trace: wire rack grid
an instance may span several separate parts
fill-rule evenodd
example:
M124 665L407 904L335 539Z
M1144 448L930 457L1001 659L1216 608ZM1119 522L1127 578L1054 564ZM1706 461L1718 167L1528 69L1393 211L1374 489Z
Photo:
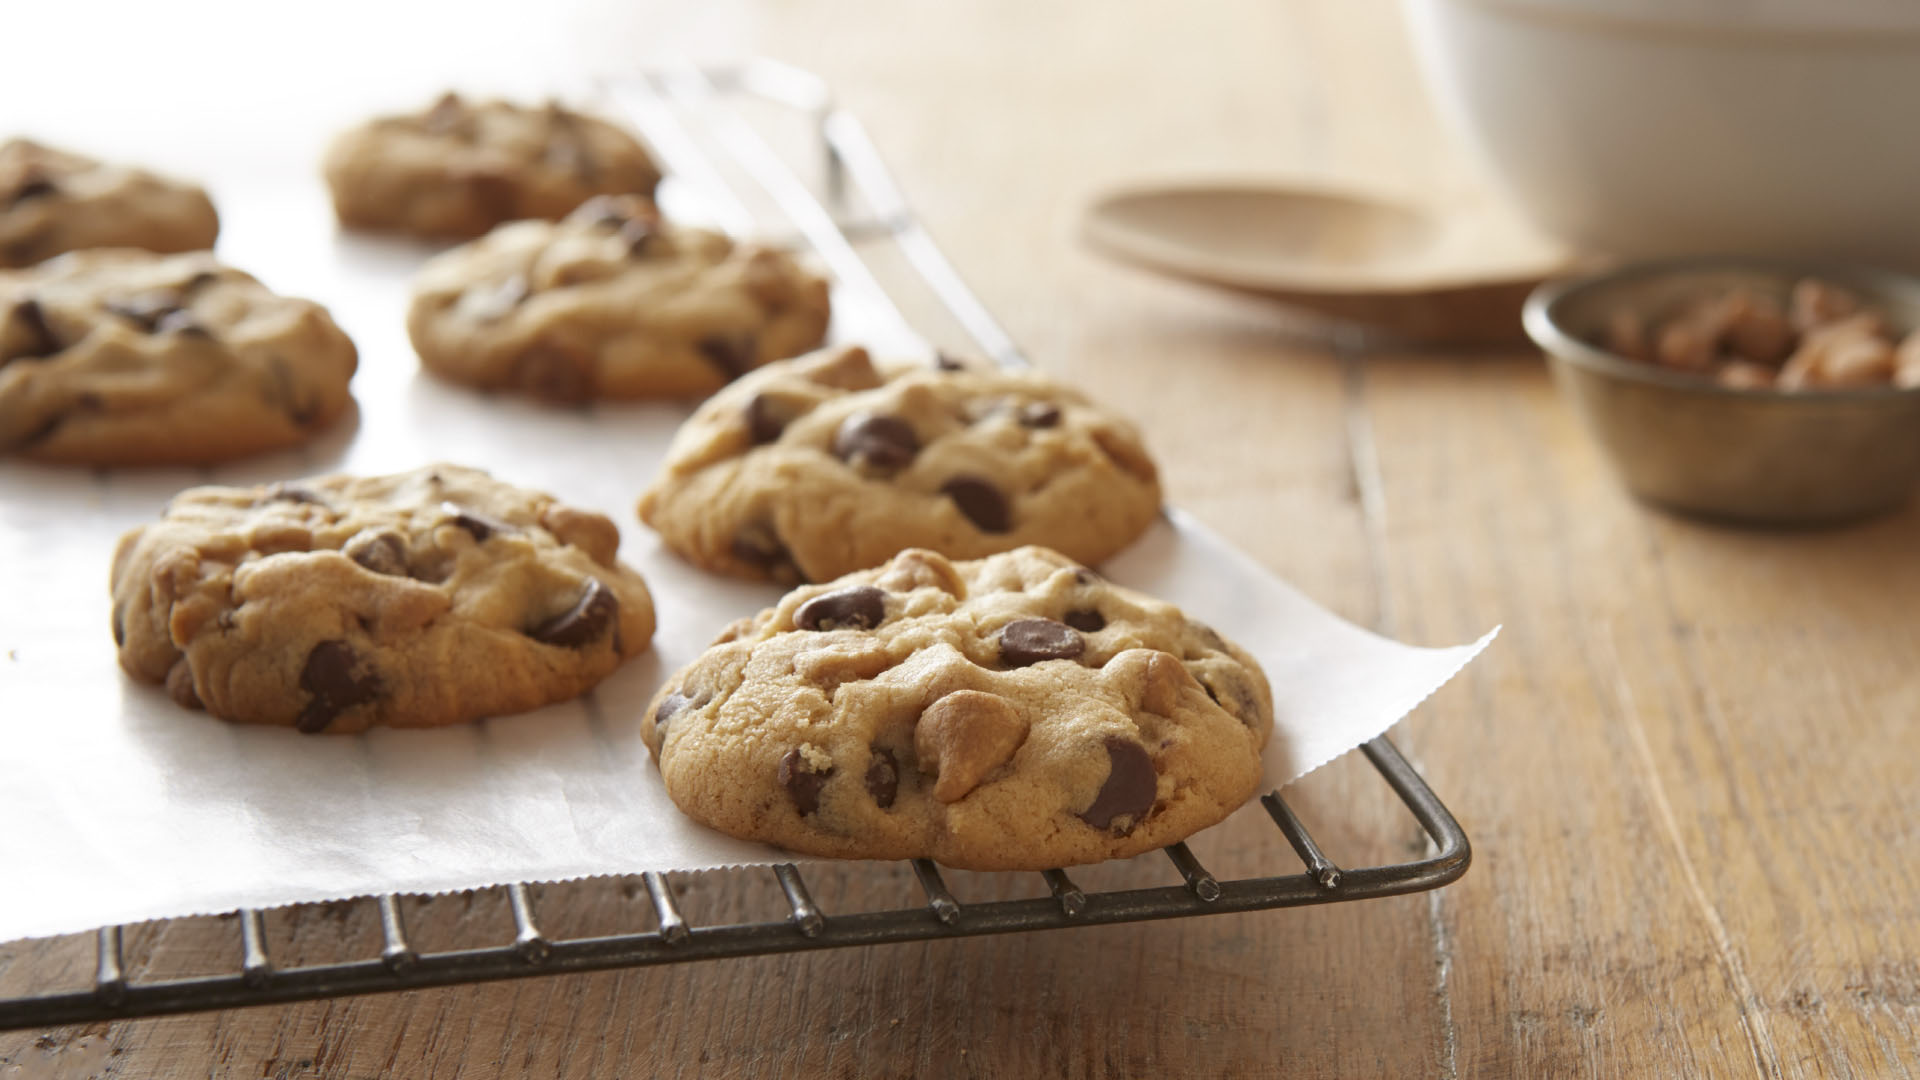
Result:
M663 873L640 875L658 920L651 931L576 938L553 937L540 929L533 897L525 884L504 885L515 929L512 941L443 951L420 951L410 944L397 894L375 896L383 942L378 957L282 968L269 955L262 911L239 911L235 970L209 976L134 982L125 972L122 926L99 929L93 984L85 989L0 998L0 1030L27 1029L559 974L789 952L1231 913L1378 898L1438 888L1464 875L1471 859L1467 835L1428 785L1384 735L1361 745L1366 758L1432 841L1425 858L1346 870L1328 858L1277 790L1260 801L1303 865L1305 872L1222 881L1209 872L1183 842L1163 849L1174 872L1166 886L1089 893L1059 868L1042 872L1048 896L962 904L930 860L912 861L922 903L897 909L829 914L816 905L796 864L770 867L789 910L784 920L694 925L682 915ZM955 322L998 364L1026 367L1026 356L968 287L912 211L857 119L834 104L826 86L811 74L772 61L758 60L717 70L680 66L605 85L605 91L634 121L669 167L703 195L716 222L731 232L750 231L755 220L681 116L694 116L831 271L839 286L912 331L858 248L876 242L893 246ZM814 191L734 105L743 99L794 111L807 118L822 174L823 198Z

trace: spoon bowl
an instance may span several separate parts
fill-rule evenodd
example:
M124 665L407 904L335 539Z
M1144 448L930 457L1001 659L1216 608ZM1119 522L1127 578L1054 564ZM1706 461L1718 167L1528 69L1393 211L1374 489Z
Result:
M1411 200L1359 191L1300 185L1224 182L1143 186L1113 192L1095 201L1083 219L1083 237L1092 248L1118 260L1182 279L1266 297L1411 340L1440 344L1513 344L1524 340L1519 311L1527 293L1543 280L1567 269L1571 259L1512 219L1471 206L1443 213Z

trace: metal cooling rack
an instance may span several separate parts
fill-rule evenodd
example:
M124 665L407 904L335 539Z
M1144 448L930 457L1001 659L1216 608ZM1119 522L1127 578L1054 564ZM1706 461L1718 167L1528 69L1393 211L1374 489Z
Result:
M962 904L930 860L911 862L925 903L884 911L826 913L815 904L796 865L771 867L791 911L784 920L695 926L681 914L662 873L641 875L658 920L653 931L569 939L543 934L526 884L505 885L516 932L512 942L424 953L409 943L397 894L376 897L384 943L377 958L280 969L269 955L261 910L239 911L238 970L218 975L136 983L126 975L120 926L97 930L97 966L90 989L0 999L0 1030L26 1029L559 974L744 956L1261 910L1385 897L1441 887L1464 875L1470 861L1469 841L1457 822L1407 760L1382 735L1360 749L1433 842L1429 856L1412 862L1343 870L1330 861L1277 791L1260 800L1305 867L1304 873L1221 881L1206 870L1183 842L1163 849L1180 881L1156 888L1085 892L1062 869L1042 872L1049 897ZM825 85L810 74L765 60L718 71L679 67L604 88L641 129L672 171L714 201L708 208L729 231L749 231L754 220L679 115L694 115L737 168L750 176L846 289L906 322L856 248L874 241L893 245L957 322L989 356L1005 366L1026 366L1024 355L961 279L907 205L858 121L833 105ZM824 175L825 199L819 198L733 105L745 99L797 111L811 121Z

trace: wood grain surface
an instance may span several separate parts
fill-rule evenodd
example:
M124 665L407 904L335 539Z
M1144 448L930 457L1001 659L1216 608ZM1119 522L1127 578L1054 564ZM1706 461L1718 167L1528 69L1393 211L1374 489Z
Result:
M1399 727L1396 736L1473 837L1476 863L1462 882L1433 894L1313 909L712 963L0 1036L0 1077L1209 1077L1912 1076L1920 1072L1920 661L1920 510L1824 533L1732 531L1647 511L1623 494L1532 356L1363 352L1272 306L1159 282L1094 260L1074 244L1076 211L1103 186L1146 176L1343 175L1443 194L1472 184L1421 99L1394 6L1385 0L907 4L854 0L815 3L613 4L443 8L450 27L475 21L472 56L609 67L686 50L707 58L762 51L816 69L865 121L950 256L1038 361L1140 419L1165 468L1172 498L1340 614L1417 643L1457 643L1504 622L1493 651ZM1350 757L1305 779L1288 795L1337 861L1356 865L1418 853L1422 837L1363 761ZM230 969L239 935L231 919L193 919L131 930L127 951L134 978ZM268 933L284 964L376 953L379 929L371 903L272 913ZM652 915L637 881L602 881L540 889L542 920L557 934L646 928ZM420 948L502 938L511 926L504 897L487 892L408 902ZM87 984L90 939L0 946L0 993ZM827 911L897 905L916 896L903 866L852 866L808 875ZM782 903L770 873L743 891L697 876L680 879L682 907L696 920L775 915ZM1195 851L1223 876L1286 865L1280 836L1246 822L1202 835ZM382 34L381 7L349 3L313 32L344 43ZM962 899L1039 892L1039 879L955 875ZM1164 866L1090 870L1089 886L1164 879ZM515 19L541 26L543 46L513 54Z

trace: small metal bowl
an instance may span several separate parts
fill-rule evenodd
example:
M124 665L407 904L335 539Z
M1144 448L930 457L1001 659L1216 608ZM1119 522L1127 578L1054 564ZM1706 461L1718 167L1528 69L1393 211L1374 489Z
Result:
M1637 263L1587 277L1549 283L1534 291L1524 306L1523 321L1529 335L1546 353L1557 384L1610 456L1629 490L1646 501L1676 510L1746 523L1817 524L1857 518L1897 508L1920 486L1920 389L1875 388L1794 392L1726 388L1706 379L1623 358L1596 346L1611 313L1626 307L1652 319L1690 298L1744 287L1785 295L1795 280L1813 276L1853 290L1900 328L1920 327L1920 278L1863 267L1753 258L1690 258Z

